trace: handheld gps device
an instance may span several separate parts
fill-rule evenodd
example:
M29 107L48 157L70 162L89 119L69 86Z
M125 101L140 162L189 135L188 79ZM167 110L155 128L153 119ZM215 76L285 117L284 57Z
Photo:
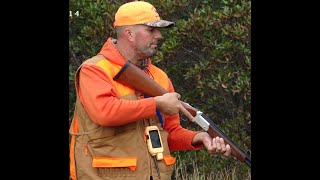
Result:
M155 156L156 154L157 160L162 160L163 158L163 147L161 138L160 133L160 132L157 126L147 126L145 130L147 142L147 146L149 151L152 156Z

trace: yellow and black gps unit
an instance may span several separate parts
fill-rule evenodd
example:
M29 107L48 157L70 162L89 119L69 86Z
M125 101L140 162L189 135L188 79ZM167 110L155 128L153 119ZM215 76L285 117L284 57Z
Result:
M163 147L161 138L160 133L160 132L157 126L147 126L145 130L147 143L148 149L151 155L154 156L156 155L158 161L163 159Z

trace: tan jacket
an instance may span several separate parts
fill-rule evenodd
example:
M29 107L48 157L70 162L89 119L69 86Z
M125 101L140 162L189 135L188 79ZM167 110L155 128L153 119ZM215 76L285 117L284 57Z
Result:
M172 173L175 160L170 154L167 139L168 134L161 126L157 117L150 119L144 119L120 126L101 126L95 123L91 120L83 106L77 98L74 115L70 129L71 138L70 151L70 164L71 176L79 180L101 180L108 179L131 180L135 179L140 180L149 180L151 175L156 180L158 177L154 162L148 151L144 131L147 126L154 125L158 126L163 143L164 149L163 155L165 159L157 161L161 174L161 180L170 179ZM122 96L122 92L128 92L133 90L129 88L113 82L117 89L121 99L130 99L134 100L142 98L133 93ZM85 64L90 63L95 64L104 59L105 69L121 68L119 66L102 58L102 56L96 56L82 63ZM168 87L167 82L157 82L164 87ZM78 82L78 75L81 65L76 73L76 85ZM115 75L110 72L106 72L111 78ZM152 74L155 76L158 74Z

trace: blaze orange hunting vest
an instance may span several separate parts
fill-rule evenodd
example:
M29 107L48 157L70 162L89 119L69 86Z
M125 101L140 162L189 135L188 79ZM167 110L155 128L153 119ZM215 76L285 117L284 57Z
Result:
M152 158L147 148L144 131L147 126L154 125L158 126L163 143L164 149L163 155L165 159L157 161L161 176L161 180L171 179L171 175L173 171L175 160L170 154L167 141L168 133L162 128L158 118L156 117L149 119L142 119L122 126L110 127L102 126L95 123L91 120L80 101L77 92L77 97L74 114L70 128L71 139L70 144L70 175L72 179L83 180L103 180L107 179L128 180L149 180L152 175L154 180L158 179L157 171ZM79 71L83 64L94 64L103 69L106 74L111 80L122 67L105 59L104 56L99 55L85 61L78 69L75 76L76 92L78 88L78 79ZM134 90L112 80L112 83L122 99L135 100L142 98L138 96ZM149 69L154 79L165 89L169 91L169 84L167 76L155 66L151 65Z

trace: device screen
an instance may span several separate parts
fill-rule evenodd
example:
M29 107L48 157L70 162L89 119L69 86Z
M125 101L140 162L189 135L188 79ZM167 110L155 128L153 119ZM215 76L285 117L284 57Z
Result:
M161 146L161 144L158 132L157 130L153 130L149 131L149 133L153 149L154 148L160 148Z

